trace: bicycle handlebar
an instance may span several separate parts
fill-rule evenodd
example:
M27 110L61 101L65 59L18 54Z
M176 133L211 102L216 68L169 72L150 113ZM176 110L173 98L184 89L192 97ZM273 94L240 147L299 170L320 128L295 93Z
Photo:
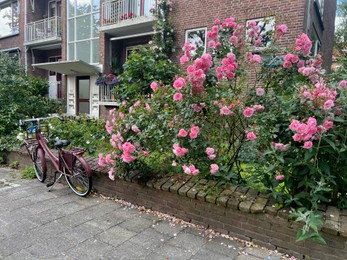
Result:
M20 126L24 124L24 122L35 122L33 121L39 122L43 120L52 119L54 118L63 119L59 116L50 116L48 117L41 117L37 118L25 119L22 120L22 119L19 120L19 124Z

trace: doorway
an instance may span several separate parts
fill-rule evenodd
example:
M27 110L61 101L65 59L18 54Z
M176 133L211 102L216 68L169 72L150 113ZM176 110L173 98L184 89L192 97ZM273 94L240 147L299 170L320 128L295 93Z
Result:
M90 114L90 77L88 76L84 76L82 77L77 77L76 80L77 82L76 87L77 105L77 109L76 114Z

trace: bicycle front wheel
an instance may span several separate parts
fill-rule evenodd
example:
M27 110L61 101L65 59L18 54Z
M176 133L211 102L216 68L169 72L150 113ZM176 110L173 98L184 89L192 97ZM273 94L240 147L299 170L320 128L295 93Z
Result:
M40 148L39 147L36 151L36 152L33 157L33 163L35 171L36 176L37 178L40 182L44 182L46 178L47 167L46 165L45 156L43 150Z
M82 197L86 196L90 193L92 186L92 178L89 173L88 167L86 161L82 158L75 157L74 160L71 171L71 174L66 174L65 177L68 184L72 191L79 196L83 196ZM67 168L63 169L68 172L69 172Z

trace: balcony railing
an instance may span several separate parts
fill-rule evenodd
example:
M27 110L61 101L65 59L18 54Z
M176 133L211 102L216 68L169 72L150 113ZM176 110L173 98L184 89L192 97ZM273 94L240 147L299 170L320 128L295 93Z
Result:
M50 18L49 18L30 23L28 23L25 27L25 43L29 43L37 41L41 41L45 40L54 39L58 37L61 37L61 18L59 17L52 17Z
M115 0L117 1L107 2L103 3L102 12L102 26L109 25L118 24L125 21L133 20L138 19L142 17L149 17L153 16L153 11L157 4L157 0Z

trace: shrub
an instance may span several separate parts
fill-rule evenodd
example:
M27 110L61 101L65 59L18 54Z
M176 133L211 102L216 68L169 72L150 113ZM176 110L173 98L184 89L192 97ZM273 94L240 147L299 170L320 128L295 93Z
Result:
M34 179L36 177L35 170L33 166L28 167L24 168L26 169L20 170L20 173L21 179Z
M295 213L305 221L316 221L316 211L320 202L327 202L345 208L347 180L345 176L346 166L347 136L345 114L347 81L329 83L321 67L322 61L319 55L313 57L309 55L312 43L305 33L297 38L294 51L287 51L278 44L288 28L284 25L277 25L275 31L268 33L270 42L264 45L260 26L254 22L249 22L246 27L238 23L232 18L228 18L223 22L217 20L207 35L210 52L194 59L190 53L195 48L188 43L183 47L184 53L180 60L184 67L171 86L155 82L150 85L153 93L150 98L138 100L134 103L124 103L119 111L112 111L113 119L106 123L106 130L112 135L111 144L114 150L105 156L100 154L99 165L110 165L109 177L113 180L115 174L121 172L128 175L130 170L151 168L160 161L170 161L176 172L191 175L203 175L259 188L272 193L278 201L278 205L298 205L307 209L306 214L301 210ZM315 223L308 223L298 235L299 240L307 237L322 241ZM259 46L264 46L259 54ZM313 234L307 233L311 227ZM282 56L274 56L279 52Z
M14 130L18 128L18 120L23 118L35 116L37 117L47 115L47 113L51 113L59 111L61 105L55 100L51 100L45 96L48 91L48 82L42 79L23 76L25 74L24 67L18 64L18 61L6 54L2 53L0 55L0 129L1 149L8 148L13 144L6 142L6 136L10 135Z
M104 128L105 121L100 120L96 120L81 116L73 118L65 117L61 120L57 118L50 120L49 125L50 139L51 137L52 141L57 138L60 139L66 139L70 141L72 146L85 148L87 154L92 155L96 155L96 151L104 150L110 149L107 133ZM53 142L51 145L53 146Z

